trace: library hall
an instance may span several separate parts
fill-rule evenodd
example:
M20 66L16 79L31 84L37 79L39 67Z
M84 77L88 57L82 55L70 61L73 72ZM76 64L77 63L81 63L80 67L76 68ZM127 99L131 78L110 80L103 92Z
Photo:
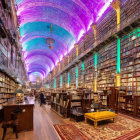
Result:
M140 140L140 0L0 0L0 140Z

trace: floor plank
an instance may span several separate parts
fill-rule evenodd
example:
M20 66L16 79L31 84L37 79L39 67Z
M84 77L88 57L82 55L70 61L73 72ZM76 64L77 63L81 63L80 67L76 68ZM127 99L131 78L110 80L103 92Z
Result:
M55 124L65 123L64 119L51 110L49 106L41 106L41 107L37 104L34 109L34 129L33 131L23 132L19 133L19 137L18 140L58 140L60 139L55 130L53 126ZM5 140L16 140L15 136L12 131L13 130L9 129L8 130ZM0 125L0 140L2 137L2 129Z

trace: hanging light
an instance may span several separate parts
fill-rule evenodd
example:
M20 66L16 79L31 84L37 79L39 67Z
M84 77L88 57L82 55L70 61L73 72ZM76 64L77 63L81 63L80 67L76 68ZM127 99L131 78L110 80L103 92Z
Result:
M46 42L49 46L50 49L53 49L53 46L52 46L55 42L56 41L52 38L46 38Z
M49 37L47 39L46 37L46 42L49 46L50 49L53 49L53 46L52 46L55 42L55 40L53 38ZM51 23L50 32L50 37L52 33L52 25Z

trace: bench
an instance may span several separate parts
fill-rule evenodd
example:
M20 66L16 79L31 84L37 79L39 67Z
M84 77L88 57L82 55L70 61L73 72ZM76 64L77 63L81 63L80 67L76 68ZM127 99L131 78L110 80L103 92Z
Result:
M94 121L94 126L96 129L97 125L98 120L99 121L113 119L113 121L114 123L117 116L117 114L109 111L102 111L100 112L86 113L85 114L85 121L87 124L87 119Z

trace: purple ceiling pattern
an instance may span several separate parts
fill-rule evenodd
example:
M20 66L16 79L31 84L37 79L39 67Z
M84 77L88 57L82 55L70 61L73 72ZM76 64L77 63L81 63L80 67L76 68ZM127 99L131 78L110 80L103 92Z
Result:
M20 34L21 38L20 40L22 44L23 51L25 62L26 67L29 77L30 81L35 81L37 76L42 79L46 77L50 71L52 71L55 66L62 60L64 56L68 54L74 46L74 44L78 42L83 35L88 31L90 27L93 22L97 22L110 5L113 0L15 0L15 5L17 12L18 20L20 28ZM55 40L54 44L52 44L53 48L54 49L50 49L48 44L46 42L46 38L51 38Z

